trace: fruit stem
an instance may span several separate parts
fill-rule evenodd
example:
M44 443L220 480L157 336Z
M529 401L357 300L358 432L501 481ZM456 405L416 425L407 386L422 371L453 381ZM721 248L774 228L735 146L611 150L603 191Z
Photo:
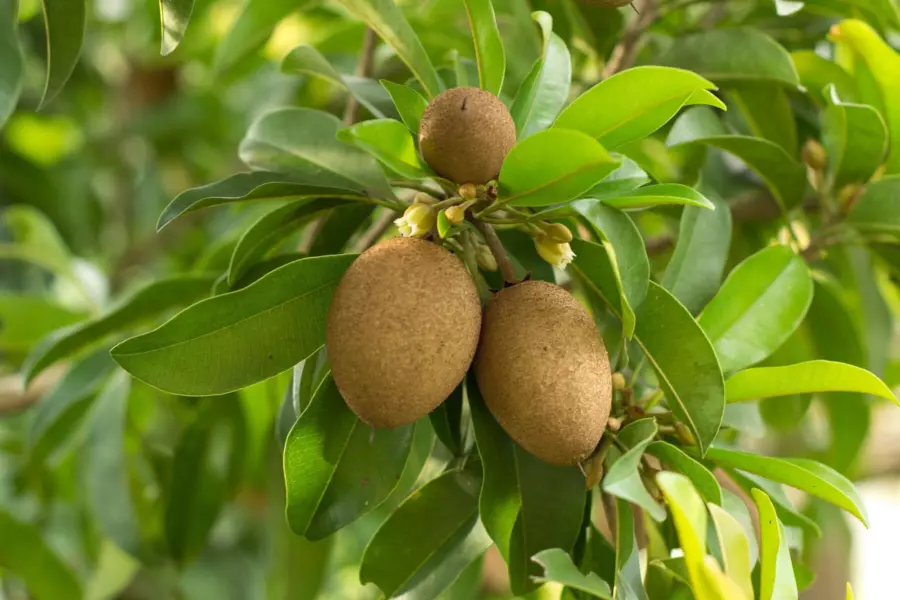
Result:
M518 283L519 280L515 273L515 269L502 243L491 225L470 217L470 221L483 236L488 247L494 256L503 279L508 283Z

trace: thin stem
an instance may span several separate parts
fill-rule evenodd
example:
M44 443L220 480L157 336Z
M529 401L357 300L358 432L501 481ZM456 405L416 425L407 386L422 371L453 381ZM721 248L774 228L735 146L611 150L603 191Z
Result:
M374 62L374 54L377 43L377 36L372 28L366 28L360 59L357 65L356 74L359 77L369 77L372 73ZM358 120L360 108L359 103L352 92L348 97L344 115L344 124L348 126L353 124Z
M361 237L355 245L355 251L361 252L376 243L391 225L398 214L392 210L384 210L373 222L369 228Z
M518 279L515 274L515 270L502 243L491 225L470 217L470 222L474 225L483 236L497 263L499 269L505 281L509 283L518 283Z

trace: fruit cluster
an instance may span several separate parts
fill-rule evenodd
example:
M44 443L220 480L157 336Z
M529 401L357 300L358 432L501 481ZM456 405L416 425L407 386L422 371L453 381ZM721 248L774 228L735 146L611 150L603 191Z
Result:
M363 253L346 272L334 295L326 326L326 346L335 382L347 404L360 419L374 427L396 427L416 421L438 407L461 382L473 363L477 384L488 407L501 426L520 446L548 463L568 466L584 460L594 452L606 427L612 400L612 381L606 348L590 314L572 295L559 286L541 281L516 282L492 296L484 311L470 272L456 254L424 238L435 226L435 203L422 199L414 202L397 223L403 237L380 242ZM492 194L505 156L516 141L515 125L502 102L491 94L474 88L454 88L436 97L424 113L419 132L419 147L425 161L440 176L457 186L459 197L444 211L450 224L461 224L468 209ZM571 257L571 232L561 224L530 225L538 253L551 264L564 265ZM477 261L484 267L486 255Z

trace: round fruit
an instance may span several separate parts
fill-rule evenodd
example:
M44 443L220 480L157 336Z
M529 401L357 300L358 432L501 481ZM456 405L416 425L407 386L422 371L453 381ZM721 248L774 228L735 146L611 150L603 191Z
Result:
M512 117L504 104L494 95L478 88L461 87L449 89L433 99L424 112L419 129L419 145L423 158L438 174L459 184L483 184L498 177L504 159L516 140L516 129Z
M380 243L365 251L349 268L338 285L328 313L326 328L326 348L335 383L348 405L359 418L373 426L391 428L414 422L431 411L444 401L463 378L472 361L477 345L481 322L481 307L476 288L462 262L450 252L431 242L412 238L395 238Z
M490 411L509 435L525 449L545 461L556 465L571 465L590 457L599 442L608 420L612 397L610 366L605 346L588 312L573 296L558 286L540 281L528 281L505 289L497 294L487 307L475 367L478 386Z

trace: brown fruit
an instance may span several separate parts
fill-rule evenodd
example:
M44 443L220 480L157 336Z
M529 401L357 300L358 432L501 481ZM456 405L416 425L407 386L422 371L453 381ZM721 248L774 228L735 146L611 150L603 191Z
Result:
M548 463L570 466L589 457L599 442L608 420L612 397L610 366L605 346L588 312L570 293L555 285L540 281L528 281L503 290L494 297L486 309L475 369L479 388L489 409L507 433L525 449Z
M350 408L365 422L375 426L391 428L414 422L441 404L464 377L476 350L481 322L481 305L475 286L462 262L450 252L431 242L412 238L395 238L380 243L367 250L348 269L337 288L329 310L326 327L326 347L335 383Z
M495 95L477 88L462 87L449 89L433 99L424 112L419 129L419 145L423 158L438 174L459 184L483 184L498 177L504 158L516 141L516 128L508 109Z

